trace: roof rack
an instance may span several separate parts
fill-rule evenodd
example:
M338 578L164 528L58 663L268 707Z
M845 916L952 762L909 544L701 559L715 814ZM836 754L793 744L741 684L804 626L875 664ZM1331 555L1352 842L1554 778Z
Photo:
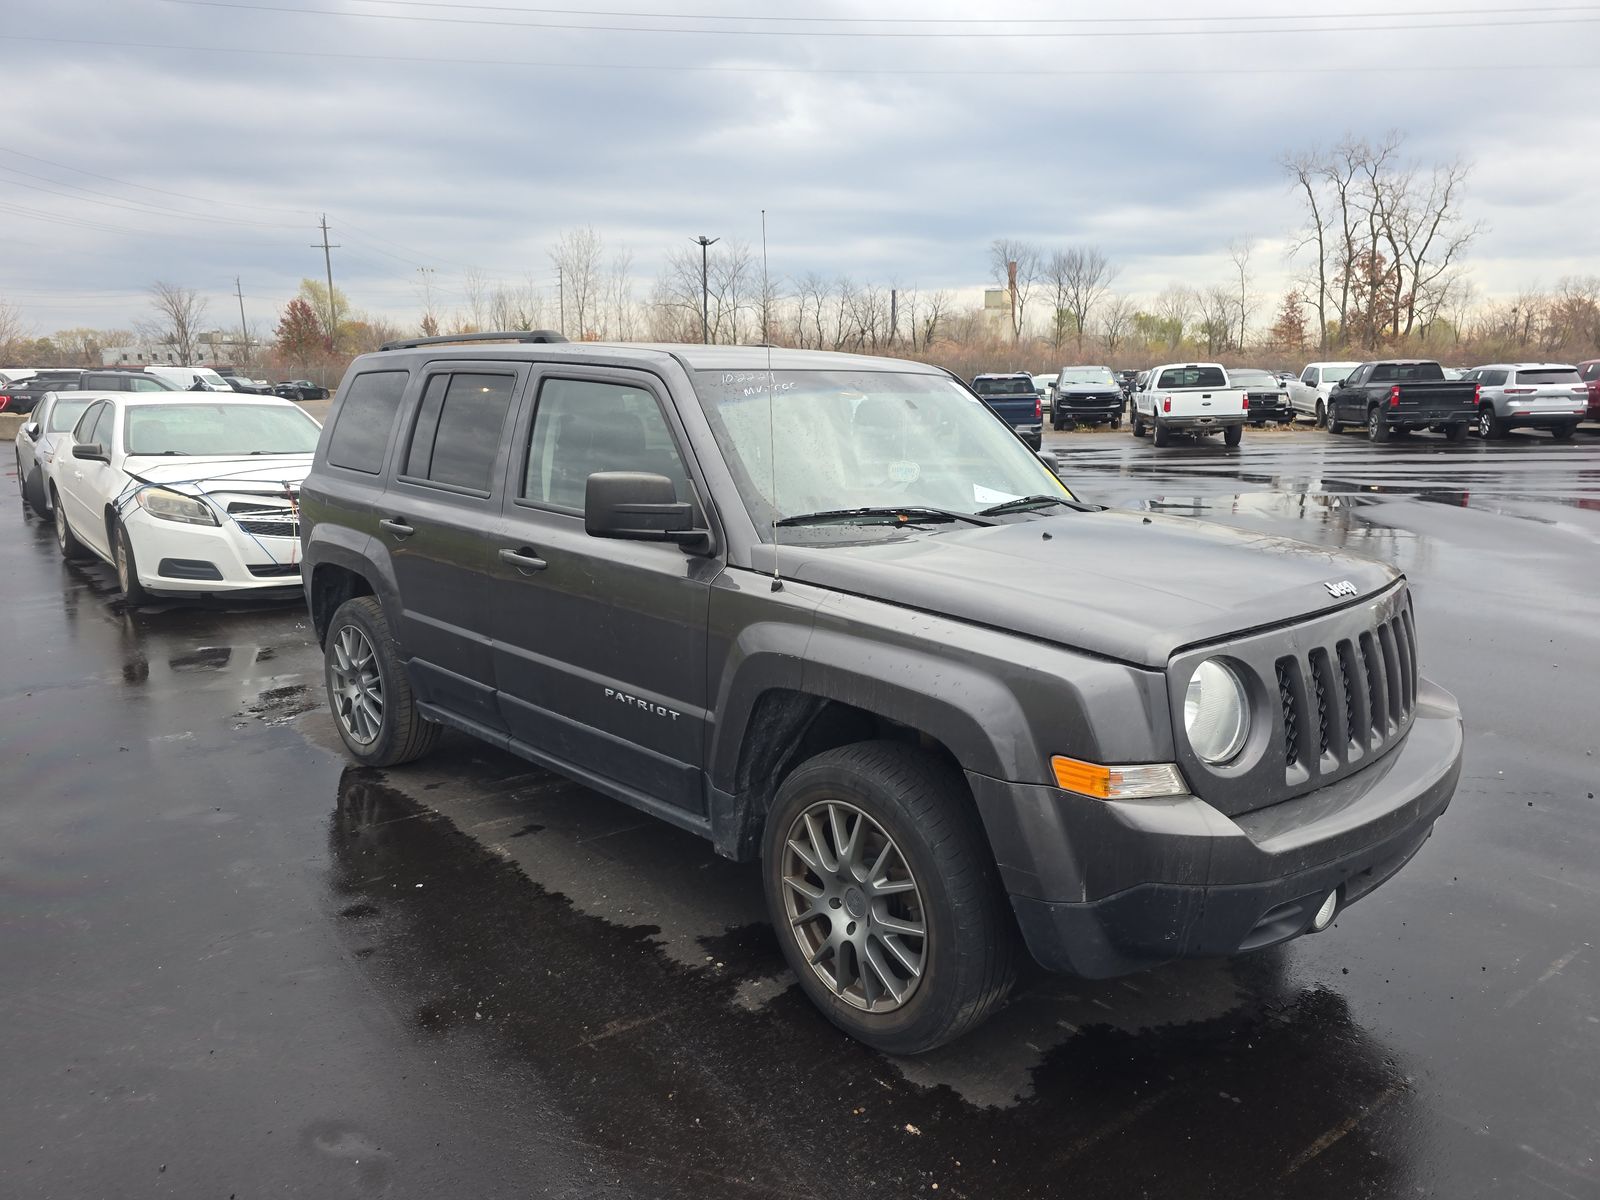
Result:
M541 344L564 343L569 340L561 333L551 330L534 330L446 335L395 340L383 343L378 349L382 351L415 348L433 345L490 342L511 342Z

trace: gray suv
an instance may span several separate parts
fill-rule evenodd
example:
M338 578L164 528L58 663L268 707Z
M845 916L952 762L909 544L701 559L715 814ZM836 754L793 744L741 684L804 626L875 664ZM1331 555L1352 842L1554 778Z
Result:
M923 1052L970 1030L1006 998L1022 947L1048 969L1104 978L1178 958L1247 952L1321 929L1419 850L1454 793L1462 759L1461 719L1454 699L1419 675L1417 625L1405 577L1380 563L1174 517L1085 504L961 382L923 363L784 349L566 344L537 333L454 345L415 339L355 359L339 389L301 496L304 578L337 731L355 761L390 768L428 753L444 726L466 732L710 840L721 855L758 863L777 937L805 993L844 1031L892 1053Z
M1558 441L1570 439L1585 416L1587 408L1587 388L1574 364L1517 363L1482 366L1467 372L1464 380L1476 383L1479 391L1478 434L1485 439L1495 439L1516 428L1547 428Z

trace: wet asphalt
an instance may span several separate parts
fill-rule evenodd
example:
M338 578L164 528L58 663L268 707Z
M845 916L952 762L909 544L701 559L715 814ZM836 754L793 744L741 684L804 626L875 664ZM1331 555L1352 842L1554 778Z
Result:
M1306 430L1159 451L1122 433L1051 435L1065 475L1086 499L1206 518L1387 559L1412 577L1424 671L1460 697L1469 728L1463 783L1434 837L1406 869L1322 934L1235 961L1185 963L1106 983L1029 977L1011 1006L975 1035L925 1058L894 1061L842 1038L799 997L764 919L756 869L719 860L697 839L463 737L415 767L376 773L344 760L323 701L319 653L297 606L122 606L108 568L64 565L45 523L20 517L8 473L0 520L0 1189L4 1197L839 1197L863 1195L1170 1197L1592 1197L1600 1195L1600 760L1600 435L1560 446L1539 434L1454 446L1424 436L1383 447Z

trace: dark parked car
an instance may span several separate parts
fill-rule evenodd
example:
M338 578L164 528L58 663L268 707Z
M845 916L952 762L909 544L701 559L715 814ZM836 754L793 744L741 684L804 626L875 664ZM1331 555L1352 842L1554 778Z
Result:
M1578 364L1580 379L1586 384L1587 400L1586 419L1590 421L1600 421L1600 359L1583 361Z
M505 344L446 346L421 338L355 359L341 385L300 497L305 591L324 662L333 723L352 758L390 768L427 754L448 725L709 839L721 855L759 862L772 924L804 992L844 1031L895 1054L927 1050L972 1029L1007 996L1021 945L1047 968L1102 978L1179 957L1233 954L1322 929L1416 854L1451 799L1463 740L1456 702L1418 674L1417 626L1405 577L1377 561L1162 514L1112 511L1082 502L972 394L935 367L896 360L756 347Z
M1477 385L1471 381L1446 381L1442 368L1435 361L1406 359L1361 363L1340 381L1332 385L1328 395L1327 426L1330 433L1339 434L1346 425L1366 427L1371 442L1387 442L1392 434L1431 429L1445 433L1451 441L1462 441L1477 418Z
M229 388L236 393L260 395L272 395L276 394L274 386L268 382L254 380L234 374L222 375Z
M308 380L294 380L290 381L280 381L272 386L272 393L283 398L300 401L326 399L331 395L327 389Z
M975 376L971 388L1036 451L1042 446L1042 402L1031 375L1023 372L1009 373L988 373Z
M180 390L177 385L162 377L137 370L109 370L97 371L89 370L81 373L71 384L72 390L104 392L110 391L163 392Z
M1058 432L1082 424L1110 424L1113 429L1120 429L1125 398L1121 386L1108 368L1095 366L1069 366L1061 368L1056 382L1051 415L1052 428Z
M77 369L50 369L41 371L17 383L0 386L0 412L15 413L30 413L45 394L52 391L69 390L75 387L77 378L84 373Z
M1269 423L1287 424L1293 420L1293 411L1290 405L1288 387L1277 376L1263 370L1243 368L1229 368L1228 377L1233 386L1244 389L1247 398L1249 422L1254 427L1262 427Z

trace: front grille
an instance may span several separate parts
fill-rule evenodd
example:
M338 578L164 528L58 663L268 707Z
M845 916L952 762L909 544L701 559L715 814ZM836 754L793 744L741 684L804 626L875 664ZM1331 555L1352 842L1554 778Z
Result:
M228 504L227 511L241 529L257 537L298 538L299 526L296 509L284 504L267 504L244 501L233 501Z
M1379 753L1409 727L1415 705L1417 680L1414 633L1408 608L1401 608L1399 614L1380 622L1370 631L1276 661L1286 776L1291 782L1334 772L1355 761Z

